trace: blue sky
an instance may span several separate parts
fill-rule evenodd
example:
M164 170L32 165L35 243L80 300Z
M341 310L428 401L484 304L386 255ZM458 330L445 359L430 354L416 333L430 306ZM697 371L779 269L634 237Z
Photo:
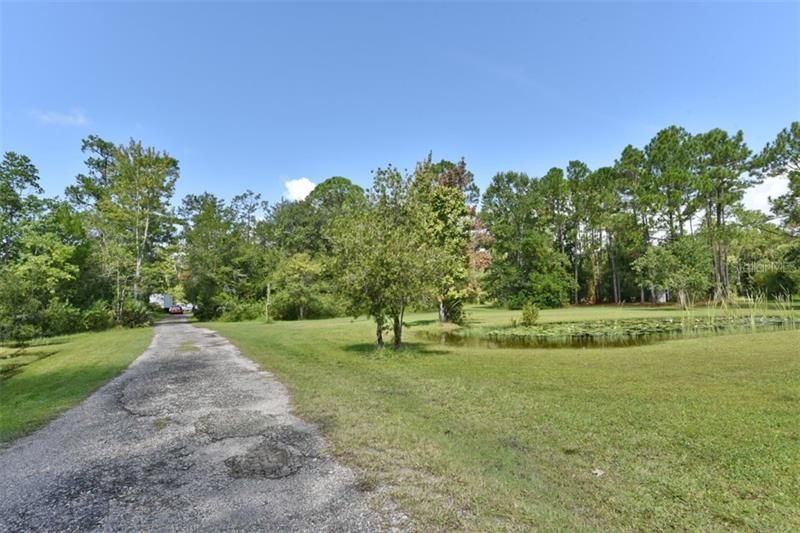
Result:
M627 143L642 146L661 128L676 123L696 133L715 127L744 130L750 147L758 150L800 114L800 3L455 3L156 3L2 3L0 149L25 153L35 161L48 194L60 194L82 168L81 139L92 132L119 143L133 137L168 151L181 161L182 174L177 196L207 190L227 198L251 188L273 202L286 194L286 182L304 177L315 183L338 174L368 186L371 169L390 162L409 169L431 149L435 158L466 158L482 190L497 171L518 170L537 175L578 158L595 167L611 163ZM760 194L778 192L782 185L772 181L750 196L750 205L766 205Z

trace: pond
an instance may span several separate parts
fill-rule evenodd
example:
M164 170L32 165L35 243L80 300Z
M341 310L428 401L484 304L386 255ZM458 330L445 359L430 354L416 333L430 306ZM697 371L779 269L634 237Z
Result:
M464 328L450 332L434 331L417 331L412 334L444 345L493 348L597 348L639 346L683 338L711 336L725 334L791 330L800 329L800 320L783 317L717 317L712 319L704 318L632 320L551 323L529 327L514 327L487 329L483 328Z

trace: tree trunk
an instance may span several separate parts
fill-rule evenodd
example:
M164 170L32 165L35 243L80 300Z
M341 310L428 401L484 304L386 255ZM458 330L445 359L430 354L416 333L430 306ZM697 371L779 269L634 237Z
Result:
M579 279L579 263L578 256L576 253L573 258L574 270L574 281L575 283L573 293L573 304L576 305L578 304Z
M688 309L688 300L687 293L685 289L681 288L682 289L678 289L678 299L681 309L685 310Z
M122 300L121 285L119 269L117 269L116 274L116 297L115 310L116 320L118 324L121 322Z
M395 348L399 348L402 344L402 316L398 315L393 318L393 340Z
M383 320L377 318L375 319L376 325L376 343L379 348L384 348L383 329Z
M267 285L267 290L265 308L265 318L266 322L270 322L270 315L269 311L270 303L271 289L271 285L269 282Z
M442 322L447 322L447 316L445 307L444 303L444 299L441 295L437 298L438 300L438 309L439 321Z
M609 260L612 272L612 277L613 295L615 304L620 304L620 291L618 275L616 262L616 258L613 249L612 242L613 241L609 240Z
M593 229L591 240L592 244L591 261L591 269L592 271L590 285L588 292L587 299L588 303L594 304L598 303L599 297L598 292L598 288L600 276L600 260L598 248L601 243L598 243L597 236Z
M133 295L135 299L140 299L139 289L139 285L141 274L141 267L143 262L146 246L149 236L149 227L150 217L149 215L145 217L143 236L140 244L139 240L138 223L136 229L136 252L135 269L133 289Z
M139 282L141 266L141 258L137 257L135 267L133 286L133 296L135 299L139 299Z

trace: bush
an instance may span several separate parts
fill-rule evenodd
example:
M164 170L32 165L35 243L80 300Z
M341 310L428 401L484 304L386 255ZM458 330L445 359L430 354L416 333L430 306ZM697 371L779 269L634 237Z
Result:
M344 315L344 311L342 302L330 294L317 294L303 306L303 318L308 319L335 317ZM298 302L292 299L291 295L284 292L279 292L273 297L270 309L270 313L273 318L278 318L284 320L296 320L300 318L300 306Z
M244 301L234 300L227 303L220 318L221 320L233 322L237 321L254 320L264 316L264 304L256 301Z
M447 321L456 324L463 325L466 319L466 313L465 315L463 300L459 297L446 297L443 302Z
M520 322L521 326L533 326L537 322L539 314L539 309L536 304L532 302L528 302L523 306L522 311L522 316Z
M143 302L133 299L127 299L123 303L119 320L120 325L127 327L138 327L152 324L151 313L149 306Z
M798 291L798 281L791 273L778 270L757 273L754 279L754 286L758 292L762 292L771 298L791 296Z
M100 300L95 302L87 309L83 312L82 317L83 329L91 331L98 331L108 329L114 325L113 314L109 304L104 301Z
M80 310L68 303L57 298L49 302L43 313L43 332L45 336L49 336L60 335L77 332L83 329Z
M38 325L31 323L17 323L9 336L9 337L18 343L23 344L29 341L42 336L42 329Z
M205 321L214 320L220 317L220 307L212 301L201 301L195 303L192 313L198 320Z

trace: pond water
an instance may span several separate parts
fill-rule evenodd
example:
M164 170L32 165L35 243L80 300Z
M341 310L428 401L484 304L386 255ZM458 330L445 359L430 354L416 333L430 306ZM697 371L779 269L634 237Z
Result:
M492 348L594 348L641 346L675 339L770 331L784 331L800 329L800 320L790 320L780 317L768 317L752 321L748 319L725 319L712 322L671 320L621 321L610 323L582 323L558 323L548 324L526 333L525 328L506 328L487 331L463 329L450 332L416 331L414 335L443 345ZM565 333L565 329L575 330Z

